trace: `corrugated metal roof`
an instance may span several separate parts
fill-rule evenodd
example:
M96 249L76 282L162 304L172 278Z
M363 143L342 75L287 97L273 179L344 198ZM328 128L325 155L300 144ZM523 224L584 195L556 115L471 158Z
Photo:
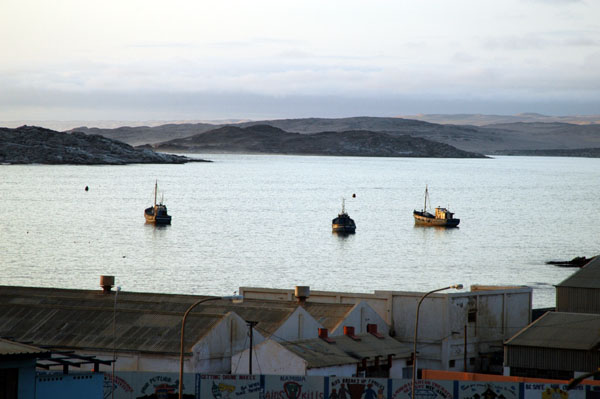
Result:
M13 337L20 341L31 342L36 345L65 349L92 349L110 351L114 348L118 350L160 353L179 353L181 321L183 316L179 313L151 310L129 310L119 309L116 313L114 335L113 334L113 309L108 309L81 307L70 307L54 305L25 305L3 304L0 308L0 335ZM186 325L186 347L190 347L208 332L225 315L208 315L192 312L188 317Z
M589 288L600 289L600 256L596 256L583 267L566 279L556 286L568 287Z
M34 344L59 348L113 350L113 320L116 294L116 348L120 350L178 353L181 318L190 305L207 296L126 292L103 294L101 290L82 290L30 287L0 286L0 336L10 336L20 341L33 342ZM186 347L198 341L228 312L233 311L245 320L256 321L261 332L273 333L289 318L299 305L292 301L276 301L250 299L241 304L233 304L224 300L214 300L198 305L190 315L186 324ZM305 309L327 328L338 325L353 305L337 304L306 304Z
M12 341L5 339L0 338L0 356L28 355L34 355L47 354L50 352L48 350Z
M594 314L573 313L561 312L548 312L507 341L504 345L513 346L527 346L548 348L582 350L589 350L596 349L600 342L600 315Z
M381 356L380 362L385 362L388 355L393 355L397 358L407 357L411 355L412 349L410 345L401 343L393 338L387 337L383 339L378 338L370 334L360 334L357 341L347 336L342 336L330 337L335 343L329 343L320 338L289 342L279 343L284 347L307 361L309 368L316 368L337 365L360 363L364 358L369 358L369 361L373 361L376 356Z

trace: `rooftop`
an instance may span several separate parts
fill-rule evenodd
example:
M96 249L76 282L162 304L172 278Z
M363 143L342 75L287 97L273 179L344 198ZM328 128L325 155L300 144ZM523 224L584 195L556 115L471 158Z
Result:
M308 362L308 368L315 368L347 364L354 364L368 358L369 361L373 361L377 356L381 357L381 361L385 362L388 355L393 355L396 357L409 357L413 348L409 345L400 343L394 339L389 337L378 338L368 333L355 336L360 340L356 340L346 335L331 337L333 343L329 343L320 338L310 339L292 342L285 342L280 344Z
M507 341L504 345L511 346L525 346L547 348L579 350L589 350L596 349L600 343L600 336L597 331L600 331L600 315L593 314L558 312L548 312Z
M557 285L557 287L595 288L600 288L600 256L596 256L583 267L566 279Z

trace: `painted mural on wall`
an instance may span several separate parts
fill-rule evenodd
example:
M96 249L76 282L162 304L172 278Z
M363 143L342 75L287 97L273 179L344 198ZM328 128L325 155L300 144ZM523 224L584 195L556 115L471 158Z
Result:
M199 374L196 378L196 397L200 397L206 399L234 399L238 398L249 399L262 399L262 388L261 376L255 375L221 375Z
M329 386L327 391L329 395L327 399L388 399L388 388L387 390L388 379L335 377L329 377Z
M567 399L571 398L576 399L585 399L586 397L585 386L581 385L577 386L570 390L567 390L567 385L555 384L531 383L524 383L524 399Z
M184 398L189 399L411 399L412 388L410 379L396 379L302 376L258 375L235 375L185 374L184 379ZM600 399L600 387L581 385L567 391L566 386L561 384L490 382L468 381L416 380L415 399ZM114 390L114 399L178 399L178 389L179 373L117 372L113 384L110 373L104 374L104 399L112 399Z
M486 382L482 382L460 381L458 384L458 399L519 399L519 383Z
M454 383L452 381L415 380L415 399L453 399ZM412 399L412 380L406 380L394 379L392 385L391 399Z
M104 380L104 399L123 399L178 399L179 377L178 373L127 372L117 372L113 381L111 373L105 373ZM185 374L184 379L183 399L195 399L195 376Z
M267 375L264 381L264 399L325 399L324 390L324 377L298 376L283 376Z

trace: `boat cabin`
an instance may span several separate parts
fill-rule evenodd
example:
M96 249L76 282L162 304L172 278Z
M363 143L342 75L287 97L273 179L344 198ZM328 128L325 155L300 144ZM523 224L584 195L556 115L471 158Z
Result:
M453 213L449 211L445 208L441 208L439 207L435 209L435 218L438 219L453 219L454 213Z

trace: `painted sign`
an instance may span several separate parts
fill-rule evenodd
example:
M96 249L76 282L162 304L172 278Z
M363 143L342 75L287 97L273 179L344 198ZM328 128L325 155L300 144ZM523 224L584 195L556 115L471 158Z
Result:
M178 399L179 377L178 373L127 372L116 372L113 380L111 373L105 373L104 380L104 399L139 399ZM194 375L184 375L184 393L183 398L188 399L195 399L194 384Z
M388 394L387 390L388 380L386 379L372 378L359 378L337 377L329 377L328 399L388 399Z
M324 377L298 376L282 376L266 375L265 381L264 399L324 399Z
M459 381L458 392L459 394L457 399L519 399L519 383L484 382L479 382Z
M221 375L199 374L196 378L196 397L206 399L261 399L263 390L261 380L261 376L255 375Z
M524 383L524 399L567 399L571 398L582 399L586 398L585 386L581 385L577 386L570 390L567 390L567 385L555 384L531 383Z
M415 381L415 399L453 399L454 384L453 381L443 381L423 380L419 379ZM392 382L392 390L391 399L412 399L412 380L404 379L394 379Z

